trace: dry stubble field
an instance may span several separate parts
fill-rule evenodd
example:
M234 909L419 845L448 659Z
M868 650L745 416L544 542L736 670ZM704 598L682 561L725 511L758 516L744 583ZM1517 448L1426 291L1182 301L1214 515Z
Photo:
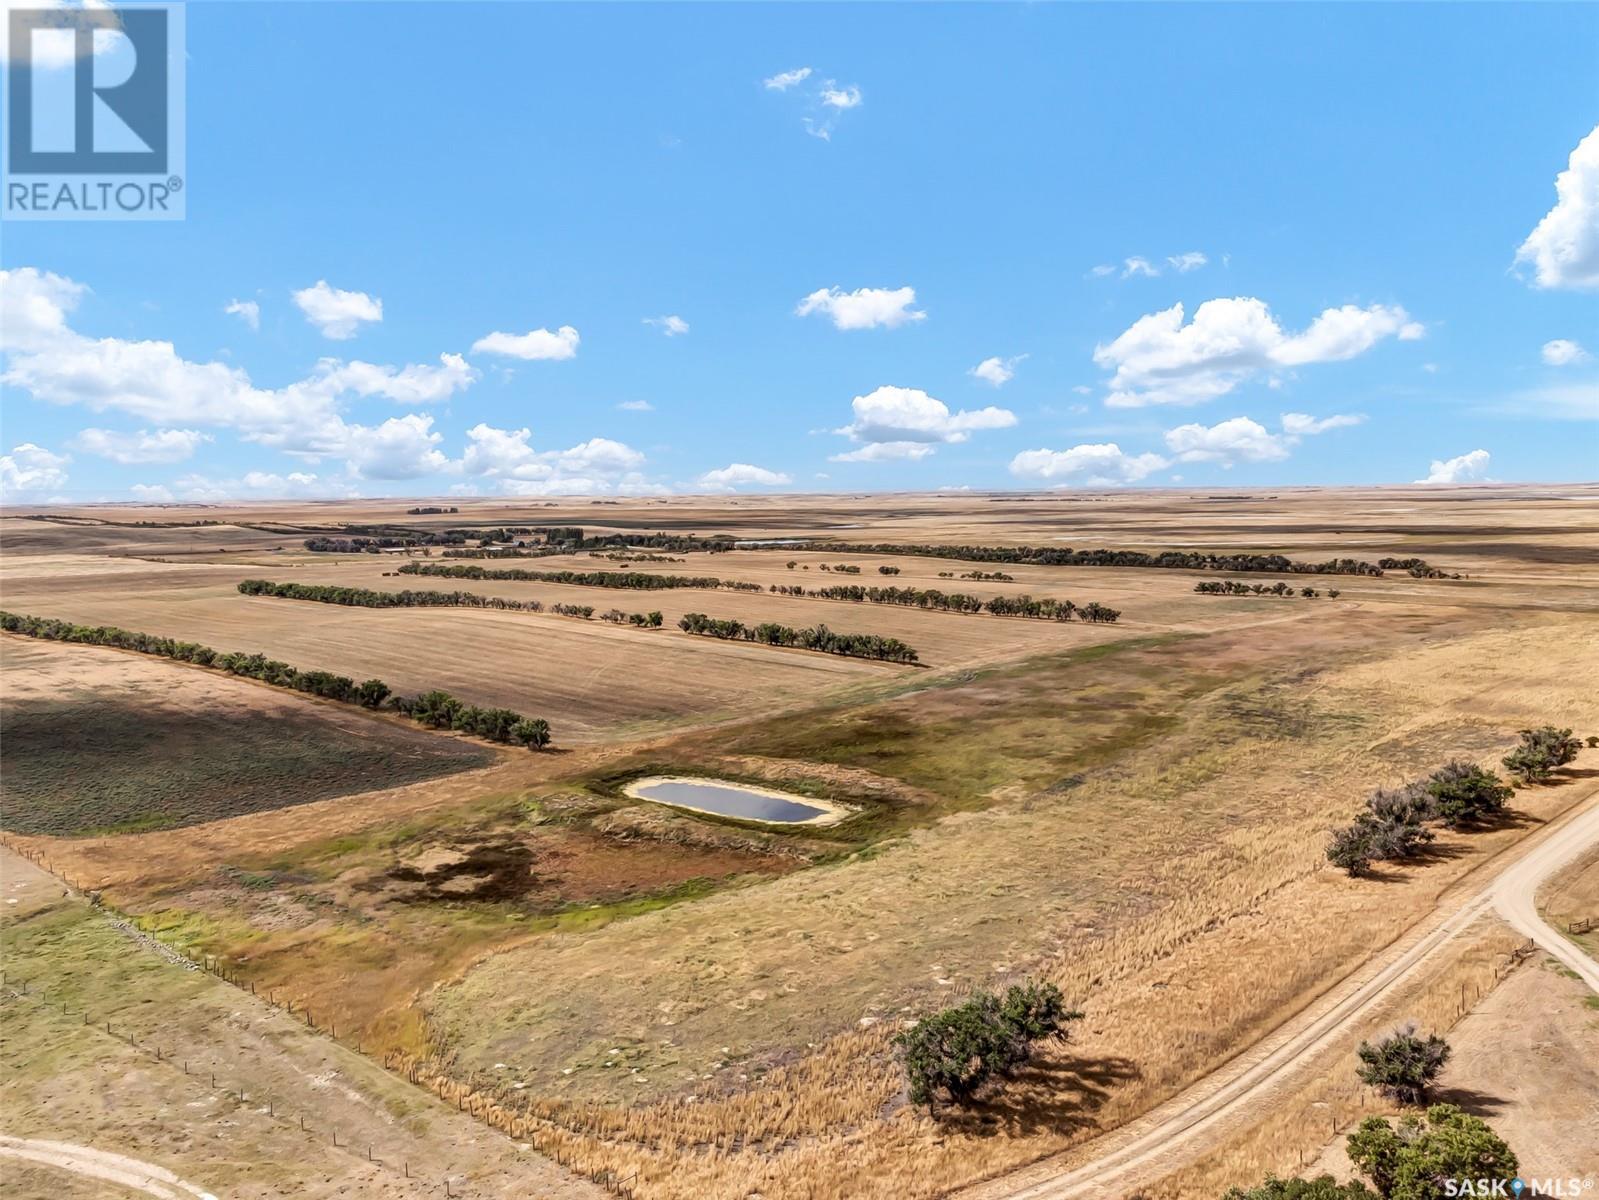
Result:
M550 718L566 754L502 754L488 770L232 818L190 830L30 842L172 942L226 956L241 977L291 993L382 1048L497 1097L528 1119L518 1135L653 1196L930 1196L1074 1146L1150 1107L1298 1009L1406 928L1484 860L1585 795L1583 776L1517 794L1517 820L1493 832L1443 838L1425 862L1354 883L1324 868L1320 845L1373 784L1394 782L1457 755L1492 763L1525 724L1550 721L1599 732L1595 582L1599 554L1599 491L1573 488L1256 494L680 500L556 507L467 504L457 516L404 518L400 504L281 510L83 510L82 519L240 521L186 530L4 520L6 608L181 637L520 708ZM741 550L631 567L772 583L833 581L819 564L900 565L894 584L1093 599L1124 610L1122 623L1101 628L719 591L634 591L397 577L393 557L309 555L298 547L306 527L378 520L441 527L517 523L754 537L1281 552L1297 560L1420 555L1465 580L1287 575L1288 581L1343 589L1339 600L1194 596L1195 571L1022 566L799 550ZM1089 1015L1076 1039L965 1118L935 1124L905 1106L887 1041L898 1023L973 988L1029 975L1054 977ZM245 577L376 587L462 587L490 595L761 619L896 635L922 651L922 670L513 612L354 609L236 595ZM821 838L666 814L617 797L618 781L664 768L772 780L855 803L862 814ZM579 555L509 565L607 570L620 564ZM939 579L969 569L1006 570L1012 585ZM86 647L51 647L89 663L125 655Z

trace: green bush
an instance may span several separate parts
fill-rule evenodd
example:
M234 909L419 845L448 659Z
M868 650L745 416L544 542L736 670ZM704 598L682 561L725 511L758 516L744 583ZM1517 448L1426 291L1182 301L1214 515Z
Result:
M1482 822L1502 813L1515 791L1495 774L1474 764L1461 761L1450 761L1433 773L1423 784L1432 802L1432 808L1437 818L1450 828L1457 829Z
M1401 1103L1418 1105L1425 1102L1431 1085L1449 1058L1450 1048L1444 1039L1436 1035L1418 1036L1414 1025L1406 1025L1377 1043L1363 1042L1356 1052L1361 1064L1357 1070L1359 1079Z
M1502 760L1505 767L1522 783L1545 783L1555 769L1572 761L1580 751L1581 742L1572 735L1571 729L1557 729L1551 726L1520 730L1521 743Z
M1484 1122L1453 1105L1442 1104L1429 1107L1424 1118L1413 1114L1402 1118L1396 1127L1383 1117L1367 1117L1346 1141L1350 1161L1371 1180L1379 1195L1390 1200L1443 1200L1445 1196L1467 1194L1448 1185L1462 1180L1487 1181L1493 1195L1514 1196L1511 1185L1519 1170L1518 1159L1505 1142ZM1477 1195L1491 1194L1478 1186Z
M913 1103L934 1107L941 1093L956 1105L967 1103L985 1083L997 1075L1008 1073L1028 1060L1037 1042L1067 1036L1066 1025L1084 1014L1067 1008L1060 990L1053 983L1031 983L1009 987L1003 995L981 992L963 1003L926 1018L899 1034L894 1041L900 1050Z
M1271 1177L1261 1184L1247 1190L1235 1187L1224 1194L1223 1200L1368 1200L1376 1195L1359 1180L1340 1184L1332 1175L1324 1175L1310 1180L1295 1178L1285 1180Z

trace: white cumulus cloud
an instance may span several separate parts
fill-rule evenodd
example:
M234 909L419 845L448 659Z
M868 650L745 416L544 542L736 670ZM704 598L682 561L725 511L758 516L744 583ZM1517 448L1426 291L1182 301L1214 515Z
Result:
M931 453L935 444L966 442L973 432L1010 427L1016 423L1016 416L1008 410L992 406L976 410L952 411L942 402L920 389L884 385L852 400L853 422L834 431L864 445L861 449L834 456L834 461L880 461L888 459L921 458Z
M245 300L232 299L222 309L225 314L238 316L252 331L258 331L260 327L260 307L258 302Z
M690 331L690 325L682 317L675 315L665 315L657 317L643 318L643 324L659 327L667 338L686 334Z
M649 412L654 411L654 407L648 400L639 399L620 402L616 406L620 411L637 412Z
M1360 414L1337 414L1323 419L1300 413L1281 414L1281 432L1275 434L1253 419L1237 417L1207 427L1197 423L1183 425L1166 432L1163 437L1168 450L1181 462L1213 462L1227 469L1241 462L1268 462L1285 460L1304 437L1317 435L1332 429L1359 425L1366 419Z
M174 481L170 488L162 485L135 485L131 490L138 498L169 500L176 494L184 500L213 503L242 498L276 499L281 498L352 498L360 494L350 483L335 478L325 479L311 472L276 473L256 470L239 477L218 478L199 474L189 474Z
M502 332L490 332L472 345L472 353L486 353L528 360L568 360L576 357L581 339L577 329L567 324L553 332L542 327L521 335Z
M1009 358L989 357L967 372L973 376L997 388L1014 378L1016 366L1028 356L1020 355Z
M70 334L67 325L67 314L75 309L88 288L70 279L30 267L0 270L0 350L28 352L57 342Z
M176 463L190 458L202 444L211 440L210 436L199 431L186 429L163 429L126 432L95 428L88 428L81 431L73 441L74 448L123 464Z
M1249 418L1238 417L1207 427L1196 423L1183 425L1166 432L1164 439L1168 448L1180 462L1216 462L1228 468L1238 462L1280 461L1289 457L1289 441L1284 437L1270 433L1266 428Z
M341 363L336 360L322 360L313 379L317 384L339 392L348 391L361 396L380 396L403 404L425 404L445 399L475 382L481 374L460 355L445 353L440 355L439 365L410 364L402 368L356 361Z
M1362 308L1351 305L1323 311L1302 333L1285 333L1262 300L1246 297L1206 301L1195 310L1192 320L1185 324L1183 304L1142 317L1110 343L1095 347L1094 363L1113 372L1106 404L1112 407L1197 404L1226 394L1256 373L1354 358L1389 336L1412 341L1426 331L1400 307L1377 304Z
M1445 460L1432 460L1427 478L1414 481L1421 484L1450 484L1483 480L1491 458L1488 450L1476 449L1465 454Z
M1020 478L1047 482L1060 486L1106 487L1134 484L1169 465L1165 459L1154 453L1131 455L1124 453L1116 443L1082 444L1063 450L1038 449L1019 452L1012 460L1009 468L1012 474Z
M1599 289L1599 125L1572 150L1567 169L1556 175L1556 202L1518 249L1515 262L1533 267L1535 285L1542 288L1571 289Z
M855 462L878 462L902 460L920 460L931 455L936 451L934 446L924 442L901 441L874 442L852 451L843 452L829 457L829 461L842 463Z
M1553 366L1565 366L1586 362L1590 356L1578 342L1567 339L1554 339L1544 344L1541 351L1542 359L1545 364Z
M819 96L822 104L838 110L846 110L858 107L863 101L863 96L859 87L855 85L839 86L830 82L821 89Z
M732 491L742 486L758 486L769 487L786 485L792 481L788 474L745 463L732 463L725 467L705 472L698 479L699 485L709 490L722 491Z
M1152 277L1158 276L1159 270L1148 260L1141 256L1133 256L1125 259L1122 274L1123 279L1135 276Z
M64 487L69 479L66 469L70 456L56 454L34 443L23 443L14 447L9 454L0 457L0 495L13 503L42 499Z
M830 318L837 329L848 330L879 328L896 328L907 323L925 320L926 313L912 308L916 298L915 290L907 285L896 289L862 288L847 293L836 287L819 289L805 297L796 308L796 316L821 314Z
M381 449L400 429L391 425L372 427L346 421L340 410L346 397L382 395L407 403L439 398L468 385L476 375L458 355L441 355L440 365L394 368L324 359L309 377L278 388L257 387L244 370L218 362L193 362L182 357L171 342L89 337L69 327L67 316L87 289L69 280L27 268L0 272L0 349L6 353L0 383L29 392L36 400L59 405L78 405L96 412L114 411L165 429L229 428L245 440L305 458L342 457L372 462L374 470L390 471Z
M1169 265L1180 273L1187 273L1207 265L1209 259L1204 253L1197 251L1190 251L1178 255L1168 256L1166 260Z
M345 340L353 338L362 324L380 322L383 316L381 300L362 292L344 290L332 287L324 280L319 280L315 285L293 292L291 297L309 322L317 327L325 337L335 340Z
M386 420L376 427L352 426L342 449L351 475L362 478L389 480L410 479L440 472L448 466L448 459L437 447L443 437L432 429L433 417L423 414L410 414Z
M1366 418L1361 414L1337 414L1324 418L1315 418L1306 414L1296 413L1286 413L1281 415L1282 426L1285 433L1293 437L1300 437L1319 434L1332 429L1356 426L1364 423Z
M764 87L769 90L784 91L808 79L813 73L813 68L806 66L792 70L779 73L763 80Z
M626 444L596 437L565 450L539 451L532 446L530 429L506 430L480 423L467 431L468 446L456 469L467 475L495 480L504 493L516 495L647 495L664 493L667 489L648 480L641 472L646 456Z

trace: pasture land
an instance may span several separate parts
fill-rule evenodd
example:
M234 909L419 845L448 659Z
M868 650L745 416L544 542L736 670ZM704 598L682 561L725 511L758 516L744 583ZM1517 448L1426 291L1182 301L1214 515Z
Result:
M57 881L8 851L0 850L0 940L7 967L7 987L0 991L0 1087L9 1135L84 1144L153 1162L216 1195L251 1200L285 1196L382 1198L440 1196L447 1176L456 1194L488 1198L539 1196L559 1200L600 1200L604 1192L515 1147L476 1122L285 1014L203 972L184 969L151 952L80 898L64 896ZM111 1194L58 1170L8 1163L3 1168L8 1196L50 1198Z
M6 798L0 826L15 833L77 836L184 826L413 782L489 764L493 753L470 743L433 736L341 706L319 703L230 677L120 651L6 637L0 651L5 667L0 682L1 759Z
M81 509L65 522L0 518L8 609L113 624L386 681L403 693L433 686L549 719L557 753L501 753L487 768L175 830L27 841L169 943L222 956L240 977L312 1006L353 1036L536 1117L525 1137L597 1177L611 1171L649 1197L930 1197L1084 1143L1148 1110L1323 994L1520 838L1593 792L1591 749L1551 786L1519 790L1509 819L1477 833L1442 833L1424 856L1353 881L1327 868L1321 849L1368 792L1462 757L1494 767L1521 727L1549 722L1599 734L1599 489L1571 487L1203 494L674 498L598 503L464 501L457 515L405 517L405 502L211 509ZM1218 571L985 564L911 554L845 554L819 546L655 553L681 562L565 554L500 565L701 575L772 585L885 584L1102 602L1125 613L1118 625L1064 624L725 590L626 590L392 575L408 555L311 554L300 543L343 522L418 526L579 525L593 532L1281 553L1298 560L1420 556L1463 579L1281 575L1317 599L1194 594ZM906 1105L889 1039L904 1022L970 991L1031 976L1054 979L1088 1015L1071 1041L964 1113L935 1121ZM644 774L704 774L766 783L857 807L858 815L826 830L776 831L668 812L624 795L625 782ZM346 608L238 595L249 577L380 589L441 588L666 615L654 632L516 611ZM671 627L686 612L895 636L919 650L925 670L690 637ZM156 529L94 522L199 518L232 524ZM1010 582L943 577L1001 569Z

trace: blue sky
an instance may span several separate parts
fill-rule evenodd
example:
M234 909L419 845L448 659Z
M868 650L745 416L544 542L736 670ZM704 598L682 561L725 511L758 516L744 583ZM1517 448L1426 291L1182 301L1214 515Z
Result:
M243 497L1056 487L1594 479L1599 458L1599 107L1599 8L1591 5L625 5L192 3L188 12L186 221L6 223L2 481L10 501Z

